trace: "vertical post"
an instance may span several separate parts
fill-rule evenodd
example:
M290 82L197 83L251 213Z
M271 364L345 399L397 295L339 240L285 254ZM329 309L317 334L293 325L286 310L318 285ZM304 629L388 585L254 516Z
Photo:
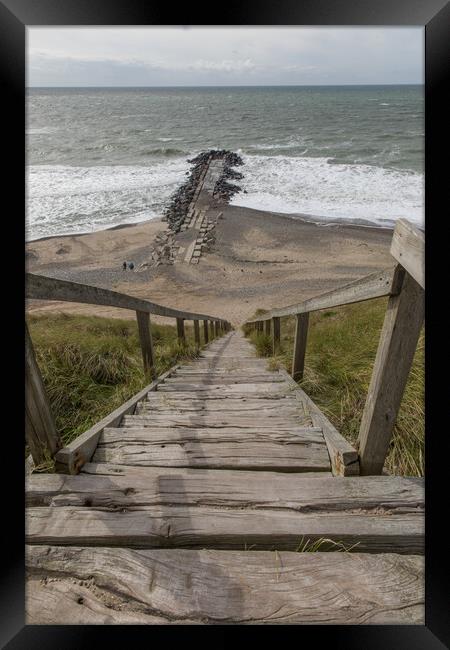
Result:
M361 421L358 442L360 457L360 475L372 475L381 474L409 372L412 363L424 317L424 291L416 281L406 272L400 293L390 297L388 303L367 397ZM403 271L399 265L396 270L396 276Z
M138 327L141 348L143 360L144 372L147 377L151 378L155 378L154 356L150 325L150 316L148 312L136 311L136 315Z
M210 329L211 339L214 339L215 337L215 332L214 325L213 321L210 321Z
M183 318L176 318L177 326L177 330L178 340L180 344L184 346L186 343L185 335L184 320Z
M200 347L200 332L199 323L198 319L193 321L194 325L194 334L195 344L198 350Z
M217 338L219 335L219 325L217 321L214 321L214 325L215 335Z
M209 339L208 332L208 322L207 320L203 320L204 336L204 342L205 344L208 343Z
M46 450L52 457L62 446L62 442L57 432L40 371L36 361L34 350L28 328L25 323L25 436L34 462L37 466L46 460Z
M293 356L292 369L292 377L296 380L300 380L303 378L308 329L309 317L309 313L296 314L296 325Z
M271 330L271 320L269 319L268 318L265 322L265 334L269 336L270 336Z
M280 317L274 317L272 318L273 324L273 333L272 337L273 343L273 353L274 355L278 353L280 348Z

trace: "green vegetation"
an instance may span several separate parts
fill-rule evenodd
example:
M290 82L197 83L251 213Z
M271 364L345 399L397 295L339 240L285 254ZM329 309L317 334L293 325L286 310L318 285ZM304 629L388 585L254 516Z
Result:
M352 443L356 442L386 307L387 299L382 298L326 311L312 313L310 319L304 377L300 385L323 411L338 430ZM385 465L390 474L424 476L424 333L422 330ZM254 343L259 355L269 357L269 368L284 367L290 372L291 368L295 325L295 316L281 319L281 347L279 355L272 357L271 337L254 331L246 332Z
M138 331L136 322L129 320L59 314L57 315L29 316L27 320L37 359L48 395L58 431L66 445L149 383L144 374ZM193 338L193 328L186 327L186 347L179 346L175 326L151 325L156 363L156 370L159 375L182 359L193 359L197 354ZM42 469L48 470L52 467L50 461Z

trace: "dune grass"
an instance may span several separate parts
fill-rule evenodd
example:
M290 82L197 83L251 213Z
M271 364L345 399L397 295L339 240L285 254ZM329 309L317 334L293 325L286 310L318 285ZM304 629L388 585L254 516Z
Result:
M304 376L301 386L323 411L342 435L352 443L356 442L386 307L387 298L374 300L311 314L310 318ZM399 475L424 476L424 331L422 331L396 423L385 466L390 473ZM268 357L269 368L284 367L289 373L291 369L295 323L295 317L281 318L281 345L279 354L272 356L271 338L265 334L246 331L256 347L259 355Z
M64 444L68 444L80 434L131 397L149 383L144 374L137 324L131 320L60 314L56 315L29 315L27 320L38 363L49 398L57 429ZM158 375L167 370L180 360L196 358L197 354L193 338L193 327L186 326L186 347L179 345L175 327L152 324L151 328L155 354L156 370ZM52 464L49 460L41 470L51 471Z

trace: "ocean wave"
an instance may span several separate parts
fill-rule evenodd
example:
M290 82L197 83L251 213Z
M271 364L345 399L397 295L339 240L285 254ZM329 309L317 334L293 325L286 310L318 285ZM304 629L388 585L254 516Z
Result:
M26 129L26 135L42 135L51 134L56 132L59 130L58 127L45 126L47 127L38 127Z
M27 239L33 239L44 236L94 231L123 223L132 223L161 216L165 205L173 192L185 179L185 173L190 167L184 158L156 162L150 166L116 166L76 167L60 165L33 165L27 169Z
M316 215L332 219L349 220L362 219L379 226L403 217L423 226L424 214L424 176L418 173L363 164L330 164L331 158L319 158L284 156L247 155L243 152L244 166L242 170L245 178L239 183L247 193L240 192L232 198L231 204L283 213Z

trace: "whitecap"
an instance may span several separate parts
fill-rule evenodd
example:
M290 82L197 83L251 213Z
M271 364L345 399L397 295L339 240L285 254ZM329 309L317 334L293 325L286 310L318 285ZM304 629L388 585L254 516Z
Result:
M376 225L385 225L385 220L392 222L399 218L404 217L419 225L424 222L424 174L364 164L329 164L331 158L298 157L279 155L250 155L243 153L244 165L240 170L244 173L244 179L238 183L247 193L240 192L233 197L232 204L276 212L295 214L312 214L343 221L363 219Z

